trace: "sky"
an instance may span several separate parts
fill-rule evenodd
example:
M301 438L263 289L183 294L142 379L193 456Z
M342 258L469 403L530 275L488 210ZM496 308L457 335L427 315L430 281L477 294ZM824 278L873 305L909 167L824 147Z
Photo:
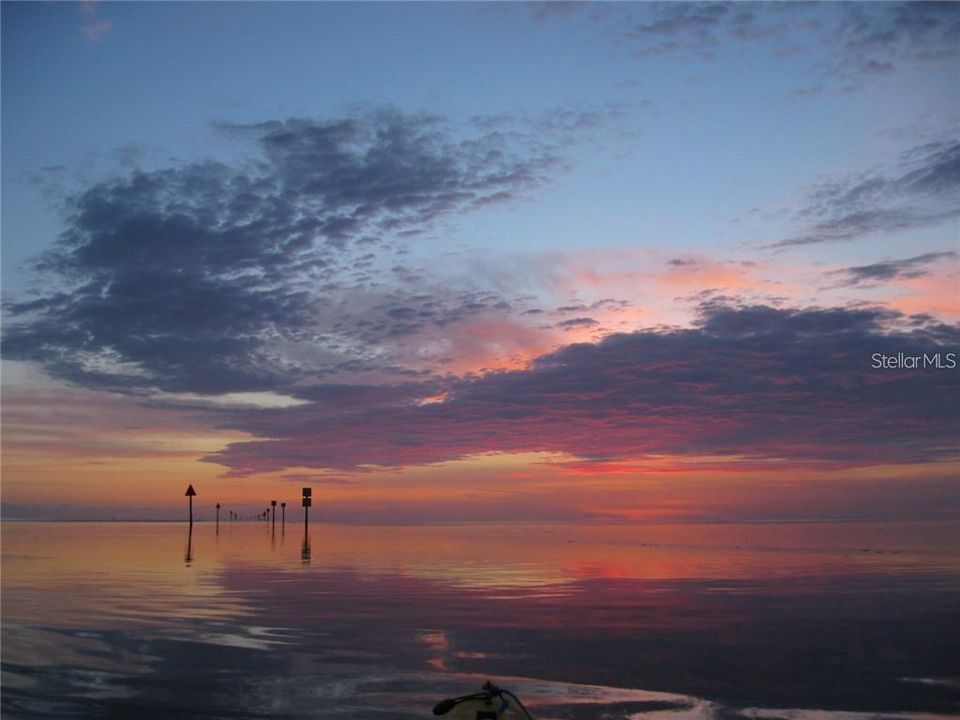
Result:
M183 514L183 491L193 483L199 517L211 517L214 502L248 515L313 486L315 515L341 522L536 521L573 522L957 519L960 422L960 6L949 3L2 3L2 500L4 519L174 518Z

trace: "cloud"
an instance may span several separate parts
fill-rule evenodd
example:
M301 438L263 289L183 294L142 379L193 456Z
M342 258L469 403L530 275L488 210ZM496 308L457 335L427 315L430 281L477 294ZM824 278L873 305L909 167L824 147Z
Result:
M809 33L811 26L809 9L799 4L771 3L734 4L728 3L677 3L660 2L644 4L625 22L619 23L622 34L635 57L666 56L694 57L699 60L712 60L727 49L746 43L773 43L772 54L778 59L805 52L807 47L794 39L798 32Z
M458 141L450 137L439 118L427 115L408 116L394 111L382 110L365 117L326 122L298 119L249 125L219 124L226 133L255 138L275 171L273 178L287 202L295 202L298 212L320 212L322 232L335 243L357 233L359 228L408 229L427 224L443 215L494 195L514 200L517 193L540 185L560 158L544 145L536 149L532 138L524 138L524 148L515 148L497 131Z
M97 14L100 3L95 0L85 0L80 5L81 11L84 21L83 27L82 27L84 35L90 43L96 43L102 41L106 34L114 28L114 22L108 19L98 18Z
M529 368L448 381L443 401L417 405L405 399L345 414L326 404L231 414L227 426L265 439L234 444L207 459L227 466L231 474L244 475L296 467L352 471L368 466L410 466L447 461L487 452L555 452L595 461L638 458L654 455L710 455L767 461L782 459L854 464L927 461L955 455L960 418L954 399L959 388L957 370L882 370L871 368L873 353L917 355L954 352L960 347L960 328L873 309L784 309L705 304L697 327L612 335L599 342L573 344L538 358Z
M549 0L544 2L531 2L528 9L532 11L532 20L539 25L544 25L554 20L561 21L569 20L590 7L591 3L575 0Z
M899 260L886 261L860 266L854 266L832 271L828 275L842 277L837 285L845 287L864 286L871 287L883 282L900 278L912 279L928 275L932 272L929 266L941 261L950 260L957 258L957 252L933 252Z
M806 232L765 247L780 248L831 242L850 241L876 234L889 233L935 225L960 217L960 141L951 140L926 143L903 154L893 168L869 171L822 183L809 194L805 205L797 215L797 220L807 225Z
M957 61L960 44L960 12L954 4L937 2L814 4L806 3L684 3L655 2L630 7L626 13L617 16L615 31L636 57L674 56L708 61L744 44L762 45L769 48L772 58L782 60L806 56L819 58L813 69L827 87L819 86L818 92L828 89L848 90L865 81L894 72L902 65L927 68L937 64L944 66Z
M854 3L842 5L841 19L828 39L839 52L828 68L830 72L849 79L889 74L899 62L928 66L937 62L956 62L960 48L960 10L952 3L930 2L904 2L873 5Z
M624 35L636 42L633 52L636 56L653 56L693 50L702 55L716 46L719 42L718 33L734 10L732 6L721 3L687 4L674 3L660 3L644 8L646 16L626 28Z
M356 481L347 478L313 474L297 473L290 473L280 476L282 480L294 483L309 483L312 485L347 485L354 484Z
M562 329L566 330L589 327L594 327L600 324L592 318L586 317L578 317L562 321L557 324Z
M494 292L458 290L395 265L397 252L442 221L487 204L517 201L548 181L561 163L560 136L519 117L455 127L432 115L407 115L387 108L332 120L292 119L247 125L219 123L217 127L238 142L256 147L261 157L241 167L206 161L149 171L138 170L94 184L65 202L65 229L56 246L37 263L46 289L38 299L5 304L4 357L41 363L51 375L86 386L124 392L217 393L283 391L346 371L412 372L403 363L403 339L429 328L443 328L486 313L506 313L511 301ZM573 130L561 122L564 142ZM565 124L582 121L579 110Z
M178 461L191 462L197 455L221 447L223 443L242 437L211 429L219 417L218 413L195 407L186 412L172 405L145 404L136 398L118 396L65 386L47 379L23 364L4 362L2 451L4 455L4 471L16 476L30 476L45 467L58 469L70 464L74 475L83 474L85 465L95 463L99 465L132 459L158 459L170 465ZM82 492L89 499L91 490L86 489Z

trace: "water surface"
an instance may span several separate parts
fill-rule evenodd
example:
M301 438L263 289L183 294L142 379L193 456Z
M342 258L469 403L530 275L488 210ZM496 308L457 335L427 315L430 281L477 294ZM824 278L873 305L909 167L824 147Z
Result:
M438 699L472 691L488 677L510 687L542 718L589 720L628 718L792 718L953 717L960 708L958 525L952 523L685 525L467 525L415 527L312 525L306 553L301 524L197 523L189 540L186 525L155 523L3 523L2 704L4 717L273 718L427 718Z

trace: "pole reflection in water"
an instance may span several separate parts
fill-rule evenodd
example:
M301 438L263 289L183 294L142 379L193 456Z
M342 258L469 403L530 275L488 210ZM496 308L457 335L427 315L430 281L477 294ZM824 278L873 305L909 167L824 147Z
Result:
M188 531L188 535L186 548L185 555L185 562L188 567L190 566L193 560L192 549L192 532L193 526L191 522Z
M301 561L302 565L309 565L311 558L311 550L309 534L305 531L301 551Z
M308 525L308 517L309 509L312 504L312 489L308 487L302 488L302 505L304 508L304 533L301 554L301 559L302 565L309 565L311 553Z

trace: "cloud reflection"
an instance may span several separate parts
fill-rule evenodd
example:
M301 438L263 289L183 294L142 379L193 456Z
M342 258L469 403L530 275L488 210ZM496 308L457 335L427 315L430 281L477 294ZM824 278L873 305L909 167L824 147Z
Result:
M956 528L945 522L941 538L922 538L914 526L825 526L814 538L803 527L753 525L593 527L551 526L341 527L318 524L312 530L312 563L301 565L298 545L273 547L261 523L230 524L217 542L212 525L196 526L197 561L188 569L181 564L182 525L59 525L57 535L40 534L37 525L4 526L4 632L5 712L80 717L102 714L247 717L278 716L421 717L438 699L470 690L477 678L504 678L547 717L590 720L674 711L698 718L740 707L817 707L882 712L909 707L919 712L949 713L954 688L890 682L891 677L943 677L955 645L949 622L958 585L955 556L943 539ZM122 532L131 560L114 563L117 532ZM855 652L867 638L872 650L869 659ZM70 613L49 598L70 596Z

